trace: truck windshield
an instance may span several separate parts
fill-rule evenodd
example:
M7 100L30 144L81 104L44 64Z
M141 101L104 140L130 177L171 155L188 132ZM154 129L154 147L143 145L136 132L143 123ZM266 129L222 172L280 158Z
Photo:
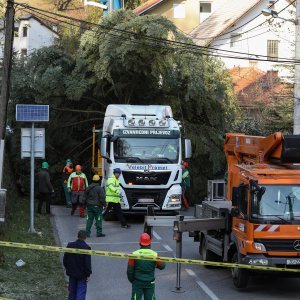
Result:
M126 162L149 163L165 164L168 163L178 163L179 157L179 139L149 138L129 138L118 138L114 143L114 157L116 162Z
M252 199L252 217L254 218L273 219L289 221L290 220L300 220L300 185L264 185L261 187L265 187L265 191L260 200L260 198L257 192L254 192Z

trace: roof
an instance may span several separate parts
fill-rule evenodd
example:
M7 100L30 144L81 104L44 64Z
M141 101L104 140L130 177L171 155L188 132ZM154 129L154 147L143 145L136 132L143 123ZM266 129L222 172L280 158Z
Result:
M290 96L292 91L291 86L287 83L282 82L278 76L278 72L273 70L266 72L264 72L256 68L250 67L235 67L229 71L233 82L234 88L240 107L247 108L254 107L256 103L269 104L273 102L276 97L281 97L285 96Z
M233 26L240 19L258 4L262 1L260 0L225 0L223 5L211 14L206 20L201 23L189 34L197 45L204 46L209 46L214 39L223 33L228 29ZM207 39L203 39L204 37L208 37Z
M46 21L46 23L43 19L43 21L34 15L28 14L24 15L22 15L18 18L19 20L20 21L24 21L28 20L33 19L40 23L40 24L48 29L57 35L59 34L51 27L51 25L55 25L54 23Z
M132 11L136 14L139 15L141 15L151 10L158 5L164 1L165 0L150 0L146 2L139 6L135 9Z

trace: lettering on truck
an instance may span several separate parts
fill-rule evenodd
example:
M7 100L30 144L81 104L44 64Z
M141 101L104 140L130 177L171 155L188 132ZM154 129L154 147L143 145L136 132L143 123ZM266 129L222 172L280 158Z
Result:
M148 165L139 165L131 164L127 164L127 168L130 170L168 170L168 167L166 166L155 166L150 164Z
M122 130L122 134L125 135L166 135L170 136L171 134L171 130L137 130L133 129L131 130Z

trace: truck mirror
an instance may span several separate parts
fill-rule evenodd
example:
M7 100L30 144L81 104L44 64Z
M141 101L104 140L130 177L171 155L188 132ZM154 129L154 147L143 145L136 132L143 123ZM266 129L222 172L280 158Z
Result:
M108 162L111 163L111 161L109 157L109 154L107 152L107 146L108 142L109 142L107 137L103 137L101 140L100 152L102 157L103 158L107 159Z
M239 187L233 187L232 190L232 206L238 206L239 191Z
M189 139L185 139L185 159L190 159L192 157L192 153L191 140Z

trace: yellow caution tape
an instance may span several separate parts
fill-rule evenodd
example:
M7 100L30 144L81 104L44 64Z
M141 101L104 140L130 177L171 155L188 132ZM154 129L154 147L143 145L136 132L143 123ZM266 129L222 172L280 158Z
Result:
M195 265L205 265L230 268L241 268L255 270L261 270L274 271L299 273L300 269L294 269L273 267L253 265L230 263L218 262L199 260L179 258L165 257L156 257L141 255L137 255L125 253L117 252L113 252L97 250L90 250L70 248L62 247L41 245L20 243L0 241L0 246L18 248L33 250L45 251L65 253L81 254L85 254L99 256L118 258L129 259L140 259L153 261L157 261L157 260L170 263L177 263Z

